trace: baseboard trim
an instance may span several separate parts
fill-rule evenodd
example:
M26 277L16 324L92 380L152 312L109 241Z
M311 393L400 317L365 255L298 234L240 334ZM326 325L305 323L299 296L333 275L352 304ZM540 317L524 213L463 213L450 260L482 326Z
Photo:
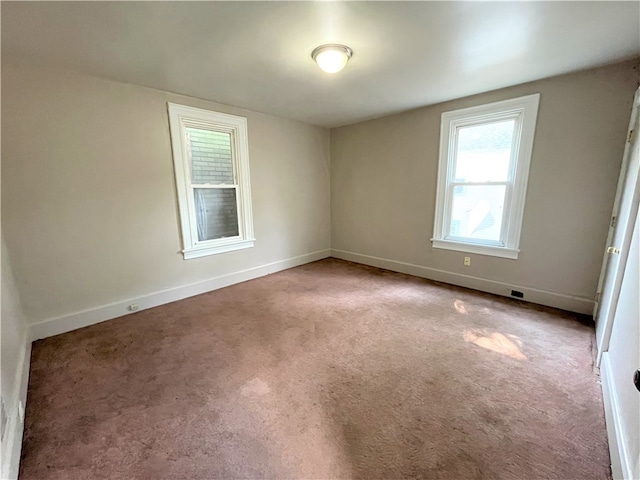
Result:
M20 460L24 427L23 421L19 416L17 404L20 400L25 409L26 404L29 374L30 369L31 343L25 334L20 362L16 371L14 381L17 387L13 390L17 393L10 399L5 399L11 403L4 406L8 408L9 421L7 426L6 439L2 446L2 466L1 479L13 480L18 478Z
M29 339L33 341L64 333L132 313L127 310L129 305L134 304L138 306L138 311L158 306L232 285L329 257L331 253L330 249L318 251L270 263L220 276L191 284L160 291L135 298L131 298L109 304L32 324L29 330Z
M493 280L445 271L428 267L367 255L347 251L331 249L333 257L367 265L416 276L428 279L512 298L510 294L513 289L524 293L524 301L562 309L585 314L592 314L594 303L592 299L582 297L566 295L514 284L509 284Z
M617 393L613 383L613 374L608 353L604 352L600 370L605 409L605 417L609 442L613 478L617 480L620 479L633 479L632 460L625 438L625 434L624 425L621 418L619 401Z

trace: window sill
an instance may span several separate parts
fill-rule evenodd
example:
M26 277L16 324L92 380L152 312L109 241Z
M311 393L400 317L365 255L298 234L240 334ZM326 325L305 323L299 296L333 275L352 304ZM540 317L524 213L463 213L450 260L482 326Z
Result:
M182 251L185 260L211 255L229 252L254 247L255 240L242 240L224 244L203 246L189 248Z
M520 250L511 248L464 243L438 239L431 239L433 248L443 249L490 256L512 259L517 259Z

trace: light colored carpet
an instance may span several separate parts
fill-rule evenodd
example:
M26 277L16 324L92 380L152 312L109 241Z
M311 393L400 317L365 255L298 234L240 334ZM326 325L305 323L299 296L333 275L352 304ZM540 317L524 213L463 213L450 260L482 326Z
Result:
M263 478L592 479L610 478L609 459L600 387L592 366L593 327L583 317L334 259L328 259L37 342L33 346L21 479L134 478Z

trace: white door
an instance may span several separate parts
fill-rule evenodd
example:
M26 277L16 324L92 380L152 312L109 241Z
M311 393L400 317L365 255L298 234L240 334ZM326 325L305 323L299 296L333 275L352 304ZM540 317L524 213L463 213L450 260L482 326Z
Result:
M608 349L602 356L601 375L610 448L613 479L640 479L640 393L636 388L634 380L634 372L640 368L640 303L638 295L640 291L640 216L637 216L631 245L615 315Z
M608 350L615 311L619 295L632 237L634 223L637 213L640 193L638 183L640 167L640 116L638 111L640 106L640 88L634 98L632 113L616 195L603 264L600 277L594 312L594 317L596 321L596 338L598 350L597 365L599 366L602 358L602 354Z

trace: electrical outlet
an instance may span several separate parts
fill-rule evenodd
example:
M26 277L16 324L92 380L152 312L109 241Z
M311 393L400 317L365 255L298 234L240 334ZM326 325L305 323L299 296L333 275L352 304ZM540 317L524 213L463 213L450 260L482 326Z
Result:
M470 257L466 256L468 257L464 257L464 266L470 266L471 262L471 261Z
M133 312L139 309L139 306L136 304L132 304L128 306L128 310Z

